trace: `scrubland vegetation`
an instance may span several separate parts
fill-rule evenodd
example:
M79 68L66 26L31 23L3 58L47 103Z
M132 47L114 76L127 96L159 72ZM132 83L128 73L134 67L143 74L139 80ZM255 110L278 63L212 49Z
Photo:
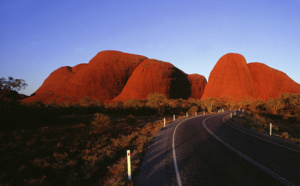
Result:
M167 99L164 95L158 94L151 95L145 100L131 100L121 103L106 103L86 97L78 103L60 102L53 100L48 103L36 102L28 104L21 104L18 100L22 98L16 92L27 85L24 81L11 79L1 79L0 115L1 119L0 130L0 184L19 185L48 185L94 185L129 185L133 183L127 181L127 163L126 150L131 150L133 177L136 176L144 154L153 137L163 126L162 119L167 116L170 122L173 115L184 115L187 111L191 116L196 112L213 112L220 109L231 110L242 108L246 111L243 117L236 117L240 124L266 133L271 122L274 126L274 134L280 137L298 142L300 138L300 94L283 94L279 98L266 101L244 101L238 102L219 100L211 98L205 100L187 99ZM4 87L9 81L14 82L15 89Z
M162 129L164 115L169 115L167 122L171 121L172 114L184 114L189 110L194 111L198 106L199 100L169 100L163 95L149 95L147 100L132 100L122 103L106 103L88 98L84 98L78 103L72 103L68 102L58 103L54 100L46 104L39 102L27 104L22 104L15 98L6 103L1 102L0 159L0 184L17 185L53 185L57 184L62 185L132 185L127 179L127 163L126 150L131 150L133 178L137 175L138 170L145 152L154 135Z
M257 100L253 102L241 102L240 105L246 108L246 113L241 117L236 117L235 119L238 123L242 125L256 130L262 132L269 133L270 123L272 123L273 127L273 135L299 143L300 143L300 94L283 94L275 100L271 98L267 101Z

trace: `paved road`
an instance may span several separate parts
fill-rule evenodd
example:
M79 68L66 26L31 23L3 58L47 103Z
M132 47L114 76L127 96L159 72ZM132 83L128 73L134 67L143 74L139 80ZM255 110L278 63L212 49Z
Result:
M287 142L237 126L230 122L229 117L229 113L221 113L223 114L209 115L182 119L172 123L159 133L154 139L147 152L140 170L139 174L135 179L135 185L239 185L300 185L300 146Z

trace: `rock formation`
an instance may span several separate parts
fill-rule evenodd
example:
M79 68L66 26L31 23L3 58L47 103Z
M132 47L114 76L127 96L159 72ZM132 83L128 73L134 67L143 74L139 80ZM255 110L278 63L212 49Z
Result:
M240 98L254 98L254 90L252 77L248 67L245 59L242 55L234 53L228 53L220 58L216 65L214 67L210 74L208 82L205 88L204 95L203 93L202 99L213 97L219 98L230 99L230 100Z
M207 83L207 81L205 77L201 75L197 74L190 74L192 75L188 75L188 79L190 83L191 87L191 93L190 98L201 99L202 96L204 92L205 87Z
M204 99L212 97L228 100L247 100L276 98L283 93L300 93L300 85L295 82L282 72L269 67L261 63L247 63L245 59L242 55L234 53L229 53L221 57L216 64L211 72L208 83L203 76L196 74L188 75L183 72L170 63L148 58L143 56L125 53L117 51L101 51L87 64L80 64L73 67L62 67L51 73L34 95L23 100L25 102L41 101L46 103L51 100L55 100L58 102L70 101L71 102L79 102L82 98L87 97L104 101L125 101L131 99L146 99L148 95L157 93L166 95L169 98L186 98Z
M87 64L80 64L73 67L62 67L52 72L39 89L30 97L23 100L25 102L32 102L38 100L46 103L53 99L59 102L69 101L72 102L77 102L85 97L89 97L103 101L122 101L130 99L145 99L150 94L159 93L164 94L169 98L187 98L191 97L199 99L203 93L204 88L207 80L202 76L198 75L193 75L189 76L171 64L169 63L147 58L143 56L124 53L116 51L101 51Z
M186 74L174 66L170 63L156 60L152 59L147 59L140 64L133 73L120 95L115 98L114 101L123 101L128 100L133 98L138 99L146 99L149 94L153 94L157 93L166 95L167 98L186 98L190 97L191 93L191 86Z
M45 102L50 100L65 101L65 100L72 101L79 100L84 97L96 98L104 101L111 100L121 92L131 74L140 63L147 58L143 56L130 54L116 51L101 51L93 58L92 58L88 64L81 64L74 67L62 67L56 70L47 78L39 89L35 93L36 95L24 101L28 101L39 100Z
M284 73L278 70L276 70L264 64L260 63L251 63L247 64L245 58L239 54L229 53L221 57L213 69L209 77L209 80L206 86L202 99L213 97L220 98L227 100L249 100L258 99L267 100L270 98L275 98L279 97L283 93L300 93L300 85L295 82Z
M270 98L275 98L279 97L282 93L300 93L300 86L299 84L295 82L284 73L278 70L272 68L264 64L255 62L256 63L249 63L248 66L251 73L254 85L255 94L255 98L258 99L267 100Z

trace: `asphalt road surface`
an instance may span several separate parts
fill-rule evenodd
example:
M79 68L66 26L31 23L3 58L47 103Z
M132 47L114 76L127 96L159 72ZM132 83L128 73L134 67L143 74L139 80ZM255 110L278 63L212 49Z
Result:
M175 121L165 128L154 138L153 142L149 147L144 159L138 175L134 180L135 185L149 185L153 186L164 185L268 185L300 185L300 145L281 140L276 137L271 136L238 126L231 122L229 118L229 112L225 113L186 118Z

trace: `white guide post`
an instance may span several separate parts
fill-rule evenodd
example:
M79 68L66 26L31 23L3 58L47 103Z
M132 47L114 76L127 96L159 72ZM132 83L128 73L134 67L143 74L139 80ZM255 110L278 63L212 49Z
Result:
M203 111L203 115L205 115L205 111Z
M127 157L128 171L128 180L131 181L131 165L130 154L130 150L127 150Z
M188 117L188 112L186 112L186 117Z
M164 120L164 126L165 128L166 121L165 117Z
M270 137L272 134L272 123L270 123Z
M195 112L195 116L197 116L197 112Z
M232 113L230 113L230 118L232 118Z
M175 114L173 114L173 121L175 121Z

